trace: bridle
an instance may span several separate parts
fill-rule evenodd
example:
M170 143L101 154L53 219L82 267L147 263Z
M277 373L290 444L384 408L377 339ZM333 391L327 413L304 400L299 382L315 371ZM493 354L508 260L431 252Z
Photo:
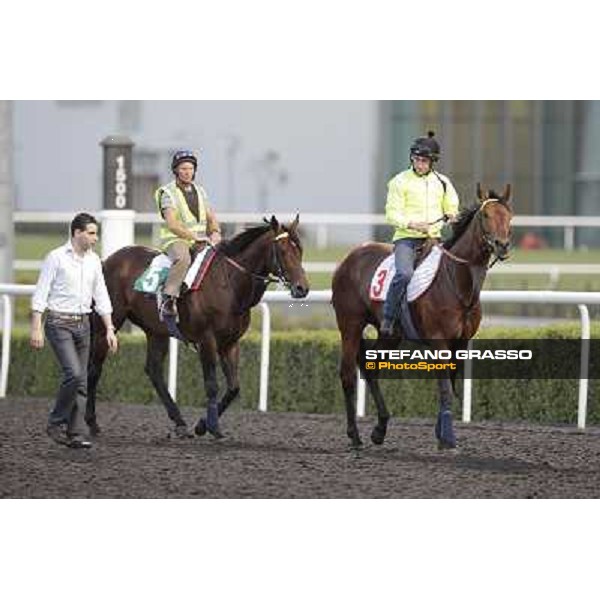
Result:
M482 233L482 239L486 248L494 258L487 268L490 269L498 262L503 262L509 258L509 254L502 256L497 253L494 235L486 229L485 225L483 209L485 205L491 202L500 202L500 200L494 199L486 199L479 208L476 217L479 221L479 223ZM448 250L441 244L439 244L441 251L454 261L461 264L469 264L468 260L459 257ZM447 220L446 216L433 223L440 221L441 220Z
M267 283L279 283L290 290L292 283L284 271L281 259L280 241L282 240L289 239L289 232L285 231L275 236L273 240L272 249L271 271L266 279L268 279ZM275 278L270 274L274 272Z
M448 250L440 243L439 246L444 254L456 263L468 266L471 274L472 286L470 300L466 305L457 290L452 285L451 287L459 302L463 307L467 313L471 311L475 305L478 299L486 270L490 269L499 261L503 261L507 259L508 255L502 257L497 253L493 235L486 228L484 224L484 218L482 210L488 202L497 202L500 200L494 199L487 199L481 205L475 218L478 218L482 233L482 239L485 245L486 249L489 249L494 259L487 267L479 268L479 276L477 273L476 267L467 260L459 257Z
M498 261L503 262L509 258L508 254L501 256L497 251L494 236L486 228L484 222L483 209L487 203L500 201L496 199L486 199L481 205L477 216L480 221L479 221L482 232L482 237L485 244L494 258L490 265L489 263L488 269L491 269Z
M279 241L289 238L289 232L285 231L275 236L272 241L272 246L271 267L267 276L265 276L252 272L234 259L221 252L226 261L236 269L252 278L253 280L257 280L267 285L271 283L279 283L290 290L292 283L286 275L283 268L280 255L278 251ZM214 251L219 252L216 246Z

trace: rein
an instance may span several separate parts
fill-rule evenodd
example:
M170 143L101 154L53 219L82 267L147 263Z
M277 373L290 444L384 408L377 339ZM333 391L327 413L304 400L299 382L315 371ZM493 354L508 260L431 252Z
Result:
M471 276L471 295L470 300L466 305L458 291L452 285L451 288L461 305L468 314L471 311L477 302L481 290L481 286L487 270L492 268L497 262L506 260L509 256L501 257L495 252L494 244L489 234L484 227L481 210L487 202L498 201L494 199L489 199L482 203L477 216L480 220L481 228L483 232L483 239L486 248L490 250L494 257L493 261L485 267L476 267L470 264L468 260L459 257L448 250L441 244L439 245L443 253L456 263L468 266ZM481 269L480 274L476 274L477 269Z
M275 266L275 277L270 273L266 276L261 275L253 272L248 269L234 259L220 251L215 247L213 247L217 253L224 257L224 258L228 263L239 271L247 275L253 279L260 281L267 285L271 283L280 283L289 288L291 284L286 278L278 255L276 249L275 242L288 237L289 236L288 232L283 232L275 237L273 240L273 257L272 262Z
M488 264L487 269L491 269L498 261L502 262L508 259L509 256L500 257L495 251L494 243L484 225L481 213L484 206L489 202L496 202L499 200L493 199L486 199L481 205L476 216L480 221L481 228L483 232L483 240L486 246L494 257L491 263ZM462 264L470 264L468 260L459 257L454 254L445 248L442 244L438 244L440 247L443 253L456 262ZM443 217L432 223L435 223L441 220L447 220Z
M454 261L461 264L469 264L467 260L459 257L452 253L443 246L443 244L439 243L437 245L444 254Z

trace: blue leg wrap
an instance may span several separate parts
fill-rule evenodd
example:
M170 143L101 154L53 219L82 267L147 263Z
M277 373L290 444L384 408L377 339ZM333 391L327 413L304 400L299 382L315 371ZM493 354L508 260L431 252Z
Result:
M208 400L207 411L206 425L209 431L217 431L219 423L218 414L218 405L216 399L214 400Z
M456 445L456 440L453 427L452 414L449 409L442 409L438 414L435 430L435 434L437 438L444 446L454 448Z

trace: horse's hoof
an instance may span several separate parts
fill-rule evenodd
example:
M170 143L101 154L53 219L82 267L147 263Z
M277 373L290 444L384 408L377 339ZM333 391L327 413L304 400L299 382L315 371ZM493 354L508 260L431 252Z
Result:
M442 451L455 450L456 448L456 442L454 441L450 441L439 439L438 440L438 444L437 446L438 450Z
M358 436L356 437L351 437L350 440L350 449L354 450L358 450L362 448L363 446L362 440Z
M354 459L359 459L363 457L363 448L364 448L362 444L361 444L357 446L351 445L349 449L350 449L351 454Z
M224 435L218 427L214 429L208 428L207 426L207 430L213 437L213 438L217 440L222 439L225 437Z
M89 435L92 437L96 437L100 436L101 432L101 429L95 420L91 422L87 423L89 431Z
M443 450L456 448L456 440L452 423L452 416L449 410L439 412L435 428L435 435L438 441L438 449Z
M175 436L180 439L188 439L193 437L193 434L190 433L187 427L187 425L183 424L175 426Z
M376 445L382 445L385 439L386 435L386 431L381 429L377 427L376 427L372 430L371 437L371 441Z
M206 434L207 430L206 424L205 420L202 417L197 423L194 429L194 433L198 436L200 437Z

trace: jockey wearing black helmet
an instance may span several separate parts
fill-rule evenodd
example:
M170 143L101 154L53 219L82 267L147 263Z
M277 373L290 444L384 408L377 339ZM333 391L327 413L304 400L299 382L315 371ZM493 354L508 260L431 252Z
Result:
M458 212L459 198L449 178L435 171L433 167L441 155L440 146L434 135L434 131L429 131L427 136L416 138L410 147L410 168L397 174L388 184L388 193L385 212L386 221L395 227L393 239L396 272L391 284L383 309L383 319L380 330L381 335L393 336L396 318L406 293L406 289L413 273L416 250L428 238L439 238L442 221L446 219L453 219Z
M430 158L433 163L438 161L440 156L440 146L434 136L435 135L433 131L429 131L427 137L418 137L413 143L410 148L410 159L412 164L413 157L416 156Z
M209 241L213 246L221 241L221 230L213 210L209 207L207 194L201 185L194 182L198 167L197 156L191 150L179 150L172 155L171 170L175 176L174 180L162 186L156 191L155 198L158 210L163 220L160 234L161 250L166 253L173 262L164 288L165 298L161 308L161 314L172 316L176 314L175 299L179 296L181 284L190 265L190 248L195 244Z
M185 162L191 163L194 167L194 179L197 170L198 164L197 159L195 155L192 151L188 150L179 150L173 154L171 164L171 170L174 175L177 175L176 168L181 164Z

